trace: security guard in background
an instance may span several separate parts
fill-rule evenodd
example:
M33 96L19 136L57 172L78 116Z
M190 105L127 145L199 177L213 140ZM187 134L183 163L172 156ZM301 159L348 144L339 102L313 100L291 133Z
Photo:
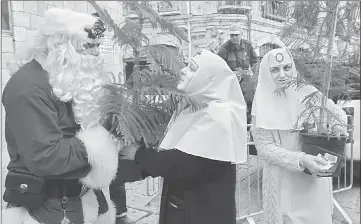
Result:
M251 120L251 111L253 99L253 96L255 88L255 84L252 80L253 74L255 72L258 59L256 54L252 45L248 40L242 39L243 32L242 27L240 23L236 23L231 25L229 35L230 33L230 39L222 45L218 53L218 55L226 61L228 65L236 74L246 101L247 107L247 120L249 124Z
M245 74L243 73L251 72L250 68L251 68L259 61L252 45L248 40L242 39L243 32L242 27L240 23L236 23L231 25L229 35L230 33L230 39L222 45L218 53L218 55L224 59L227 63L230 68L237 74ZM240 78L242 77L239 77L239 81L241 81Z

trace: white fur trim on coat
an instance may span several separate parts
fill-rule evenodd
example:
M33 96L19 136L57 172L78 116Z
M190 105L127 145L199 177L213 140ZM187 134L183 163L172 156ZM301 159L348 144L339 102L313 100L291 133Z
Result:
M108 188L111 182L115 177L117 171L118 161L118 152L117 147L109 132L105 128L101 127L88 128L78 133L77 136L84 143L88 156L88 161L91 166L91 170L86 177L80 179L80 182L91 189L95 189Z
M33 219L29 214L27 210L23 207L14 207L12 208L8 208L3 210L2 213L2 224L40 224L40 223Z
M115 224L116 220L116 209L114 204L109 197L106 197L107 202L108 206L108 211L105 213L98 216L96 224L103 224L107 223L111 224Z
M106 198L108 206L108 211L105 213L98 216L99 205L96 196L92 190L89 190L85 195L81 197L82 206L83 210L84 224L114 224L116 220L116 210L113 202L107 196Z

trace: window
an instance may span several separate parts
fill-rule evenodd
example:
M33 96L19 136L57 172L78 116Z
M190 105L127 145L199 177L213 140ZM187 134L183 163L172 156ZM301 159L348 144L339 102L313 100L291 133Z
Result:
M10 17L10 8L9 6L10 2L8 1L1 1L1 19L2 23L1 26L3 31L9 31L11 30Z

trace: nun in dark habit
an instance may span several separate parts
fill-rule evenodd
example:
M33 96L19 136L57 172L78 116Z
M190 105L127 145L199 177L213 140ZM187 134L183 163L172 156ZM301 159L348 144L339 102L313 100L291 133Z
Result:
M122 150L125 159L134 159L143 172L143 178L150 177L163 177L164 181L161 200L160 217L160 224L236 224L235 188L236 180L236 163L246 162L247 156L247 135L246 104L236 76L223 59L207 50L203 50L191 58L188 66L181 70L181 79L177 88L189 95L190 99L197 104L205 106L195 112L186 103L182 102L170 121L166 134L158 149L147 148L143 146L133 145Z

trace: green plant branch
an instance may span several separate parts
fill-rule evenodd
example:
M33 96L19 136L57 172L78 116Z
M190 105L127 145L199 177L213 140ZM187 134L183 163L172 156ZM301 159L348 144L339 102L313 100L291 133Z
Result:
M337 1L335 7L335 11L332 13L334 18L333 17L332 23L333 21L332 30L332 34L328 44L327 55L329 56L329 60L327 62L328 66L325 72L325 81L323 85L322 100L322 105L320 113L320 124L318 125L322 125L323 119L325 115L326 106L328 98L328 94L330 87L330 82L332 66L332 59L333 61L332 52L333 46L336 29L338 6L339 3ZM318 130L318 134L322 134L319 132L322 130Z

